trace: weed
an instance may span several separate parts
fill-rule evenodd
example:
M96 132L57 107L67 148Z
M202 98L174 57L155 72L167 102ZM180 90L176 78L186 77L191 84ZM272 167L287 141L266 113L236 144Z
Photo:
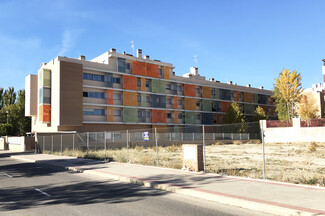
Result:
M234 139L233 144L239 145L244 143L240 140L235 140Z
M316 151L318 146L315 142L311 142L311 144L309 146L309 151L314 152Z

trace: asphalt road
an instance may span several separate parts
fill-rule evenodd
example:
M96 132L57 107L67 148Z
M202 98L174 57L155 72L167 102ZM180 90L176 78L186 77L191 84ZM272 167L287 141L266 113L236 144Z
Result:
M267 215L261 213L225 205L158 190L154 190L136 185L123 183L115 181L110 181L97 177L93 177L85 174L68 171L60 168L15 160L10 158L8 154L0 154L0 215L110 215L151 215L178 215L176 216L203 215Z

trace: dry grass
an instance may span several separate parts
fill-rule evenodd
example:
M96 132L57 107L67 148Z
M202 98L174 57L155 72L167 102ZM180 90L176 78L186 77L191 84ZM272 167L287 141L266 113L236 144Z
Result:
M302 184L307 184L325 186L325 144L317 143L302 143L298 144L265 144L266 170L267 179L272 180ZM240 142L232 144L224 144L217 141L215 144L206 146L206 170L209 172L236 176L240 176L254 178L263 178L262 145L257 143L249 143L243 144ZM159 146L158 150L159 158L159 166L178 169L182 169L182 148L178 144L164 147ZM128 150L129 162L131 163L147 165L157 165L156 151L156 147L148 147L136 146ZM66 149L61 155L66 155L92 159L104 160L105 155L103 150L91 151L77 151L73 152ZM125 147L121 149L107 149L106 156L110 161L127 162L127 151Z
M265 144L266 172L267 179L279 181L288 182L299 184L308 184L325 186L325 144L300 143L300 144ZM207 163L207 168L208 172L239 176L255 178L263 178L262 144L252 144L234 145L215 145L206 147ZM309 148L316 145L317 150L313 151Z

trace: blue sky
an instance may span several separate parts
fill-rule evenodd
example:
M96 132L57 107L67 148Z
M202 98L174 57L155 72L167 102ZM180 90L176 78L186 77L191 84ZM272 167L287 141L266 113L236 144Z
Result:
M177 76L189 72L190 67L195 66L194 55L197 55L199 73L207 78L213 77L222 82L232 81L241 85L249 83L254 87L263 86L268 89L272 88L275 79L284 67L299 71L302 76L303 88L309 88L314 83L322 82L321 60L325 57L325 1L319 0L303 1L295 0L279 1L273 0L266 1L252 0L176 1L146 1L142 0L132 1L98 1L66 0L62 1L30 0L11 1L1 0L0 5L0 87L14 86L16 90L24 88L24 78L29 74L36 74L41 62L47 62L59 55L77 58L81 54L91 59L107 51L111 48L116 48L119 53L123 52L132 53L130 40L135 41L135 48L140 48L151 58L174 64Z

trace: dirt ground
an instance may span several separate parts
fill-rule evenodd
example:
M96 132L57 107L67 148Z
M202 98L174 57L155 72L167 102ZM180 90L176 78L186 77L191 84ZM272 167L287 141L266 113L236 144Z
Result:
M325 144L305 143L297 144L265 144L266 178L270 180L289 182L299 184L305 184L325 186ZM243 143L234 140L235 144L224 144L218 143L206 146L206 172L215 173L228 175L263 179L263 167L262 144ZM110 160L121 162L127 162L127 157L131 163L156 166L158 164L162 167L181 169L183 165L182 162L182 150L180 145L172 145L174 146L158 147L158 161L155 147L150 147L136 146L127 150L126 148L118 149L107 149L106 156ZM99 150L77 151L65 150L62 155L71 155L79 157L104 160L105 155L103 150Z
M265 144L266 178L272 180L295 183L325 186L325 144L299 143L301 144ZM206 147L206 151L207 159L206 158L208 172L255 178L263 178L263 167L262 144L242 144L238 145L234 144L228 145L214 145Z

